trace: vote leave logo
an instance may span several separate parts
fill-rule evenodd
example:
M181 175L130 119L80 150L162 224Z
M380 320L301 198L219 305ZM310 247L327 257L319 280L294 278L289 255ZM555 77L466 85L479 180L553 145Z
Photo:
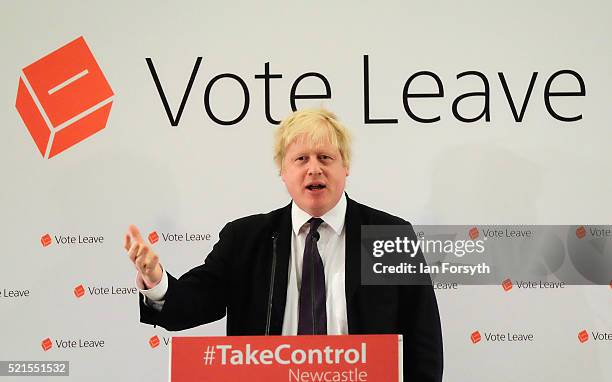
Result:
M160 340L158 336L157 335L150 337L149 341L148 341L151 348L155 348L160 344Z
M73 289L73 292L76 298L80 298L84 296L85 294L85 289L83 285L81 284L80 284Z
M16 107L23 121L43 158L51 158L103 129L107 122L112 104L113 92L83 37L79 37L24 68L20 76L16 101Z
M578 338L579 342L584 343L588 341L589 339L589 335L587 331L586 330L582 330L582 331L578 333Z
M41 346L44 351L47 351L51 349L53 345L52 346L52 342L50 338L47 338L42 341L41 342Z
M148 239L151 244L155 244L159 239L159 236L156 231L152 231L148 236Z
M469 235L472 240L475 240L479 235L479 229L478 231L477 227L474 227L469 230Z
M470 337L473 344L475 344L481 341L481 335L479 331L473 331Z

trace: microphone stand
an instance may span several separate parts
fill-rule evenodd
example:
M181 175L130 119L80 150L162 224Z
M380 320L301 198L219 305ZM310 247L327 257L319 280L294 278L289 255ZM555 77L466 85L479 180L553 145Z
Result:
M278 232L274 232L272 235L272 260L270 281L268 301L267 314L265 333L265 336L269 336L271 321L271 315L273 304L273 294L275 282L275 274L277 251L276 249L277 247Z

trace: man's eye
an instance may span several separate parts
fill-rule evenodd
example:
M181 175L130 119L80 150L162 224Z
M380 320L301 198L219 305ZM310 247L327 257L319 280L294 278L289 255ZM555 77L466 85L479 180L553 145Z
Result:
M325 160L330 160L333 158L330 156L326 155L322 155L321 154L320 159Z
M297 158L296 157L296 161L301 161L305 160L305 157L303 156L301 156Z

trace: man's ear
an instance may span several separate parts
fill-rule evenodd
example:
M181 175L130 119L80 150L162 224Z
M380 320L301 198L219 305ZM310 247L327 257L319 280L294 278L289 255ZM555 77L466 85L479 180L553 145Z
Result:
M348 177L349 175L349 167L345 167L346 176Z

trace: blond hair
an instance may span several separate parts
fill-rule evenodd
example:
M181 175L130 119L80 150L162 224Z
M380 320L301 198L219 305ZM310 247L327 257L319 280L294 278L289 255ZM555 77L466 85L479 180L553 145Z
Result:
M323 108L309 109L296 111L283 120L280 125L275 134L274 145L274 160L279 170L282 170L282 165L288 146L297 139L304 139L316 146L328 142L339 150L344 166L349 169L351 155L350 148L351 138L348 131L341 122L339 122L335 114Z

